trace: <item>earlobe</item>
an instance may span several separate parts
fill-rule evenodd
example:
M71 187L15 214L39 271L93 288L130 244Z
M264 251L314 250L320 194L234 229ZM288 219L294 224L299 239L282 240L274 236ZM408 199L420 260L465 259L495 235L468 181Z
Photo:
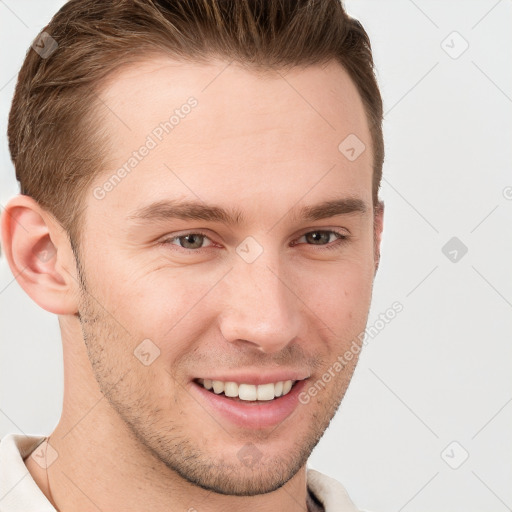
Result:
M75 314L78 308L77 297L78 297L77 282L73 277L76 271L73 254L66 233L52 215L40 207L38 203L29 196L19 195L10 200L3 211L1 220L2 246L12 272L19 284L34 301L45 310L60 315Z

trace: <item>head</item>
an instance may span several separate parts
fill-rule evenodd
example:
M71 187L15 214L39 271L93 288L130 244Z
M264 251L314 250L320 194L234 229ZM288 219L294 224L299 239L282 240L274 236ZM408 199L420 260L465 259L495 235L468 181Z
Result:
M292 376L303 391L320 379L365 329L375 273L378 266L383 207L378 197L383 162L382 103L375 77L369 40L361 24L347 16L338 0L225 2L218 0L159 1L153 0L72 0L66 4L43 30L58 44L45 58L30 48L19 76L9 120L9 145L22 193L10 202L2 220L3 241L11 267L25 290L45 309L59 315L69 365L89 366L89 384L108 398L109 412L144 449L190 483L225 494L250 495L269 492L283 485L301 469L337 410L356 367L356 354L306 404L298 402L296 390L290 412L278 422L232 420L207 399L200 379L247 382ZM251 464L243 457L250 450Z

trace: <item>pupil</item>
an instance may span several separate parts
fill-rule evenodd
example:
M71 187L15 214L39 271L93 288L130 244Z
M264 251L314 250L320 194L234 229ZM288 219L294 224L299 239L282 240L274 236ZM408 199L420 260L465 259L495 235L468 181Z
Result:
M313 241L313 243L318 244L318 242L323 242L328 243L330 235L328 232L323 231L319 231L317 232L313 232L307 235L308 241Z
M189 246L185 248L199 248L202 244L202 242L203 236L198 234L194 234L190 235L187 235L183 237L185 240L185 244L183 245L187 246Z

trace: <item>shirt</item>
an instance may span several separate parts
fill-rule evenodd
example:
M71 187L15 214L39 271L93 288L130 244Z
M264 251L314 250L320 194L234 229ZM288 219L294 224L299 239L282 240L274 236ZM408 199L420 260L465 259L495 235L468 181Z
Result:
M0 512L57 512L36 483L25 465L24 460L46 438L42 436L29 436L11 433L6 435L0 442ZM307 467L308 506L311 512L358 512L358 510L350 499L344 487L336 480L318 471Z

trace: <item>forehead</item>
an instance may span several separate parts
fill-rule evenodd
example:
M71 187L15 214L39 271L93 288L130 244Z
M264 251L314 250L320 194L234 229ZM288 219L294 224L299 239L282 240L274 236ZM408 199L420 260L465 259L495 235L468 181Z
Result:
M114 132L130 131L135 126L149 128L144 122L161 118L179 106L182 100L194 95L202 105L202 115L196 117L195 123L202 122L205 127L211 122L208 113L223 116L218 120L263 122L269 114L273 123L277 116L295 132L300 128L293 124L295 114L300 114L315 127L321 122L333 131L343 130L349 126L362 135L367 131L366 118L361 99L354 84L345 70L339 63L333 61L327 64L298 67L286 70L254 70L233 61L215 60L204 63L181 61L162 56L155 56L124 66L109 76L107 81L102 85L101 95L106 109L110 110L109 123ZM230 123L219 123L216 128L226 134L238 131L240 127ZM125 117L121 120L117 114L121 110Z
M129 201L151 196L152 201L174 193L182 197L199 197L219 203L229 198L244 201L268 202L278 195L281 201L295 201L310 190L313 194L343 186L350 195L371 197L372 152L365 111L356 87L342 66L334 62L321 66L296 67L286 71L268 70L264 73L249 70L236 63L218 60L203 64L177 61L160 56L124 67L110 76L100 92L103 127L111 144L110 159L101 178L95 184L103 183L124 165L126 175L109 195L109 207L125 207ZM351 142L355 136L367 149L353 162L339 150L348 136ZM151 147L142 158L137 154L144 144ZM133 166L127 165L131 157L138 159Z

